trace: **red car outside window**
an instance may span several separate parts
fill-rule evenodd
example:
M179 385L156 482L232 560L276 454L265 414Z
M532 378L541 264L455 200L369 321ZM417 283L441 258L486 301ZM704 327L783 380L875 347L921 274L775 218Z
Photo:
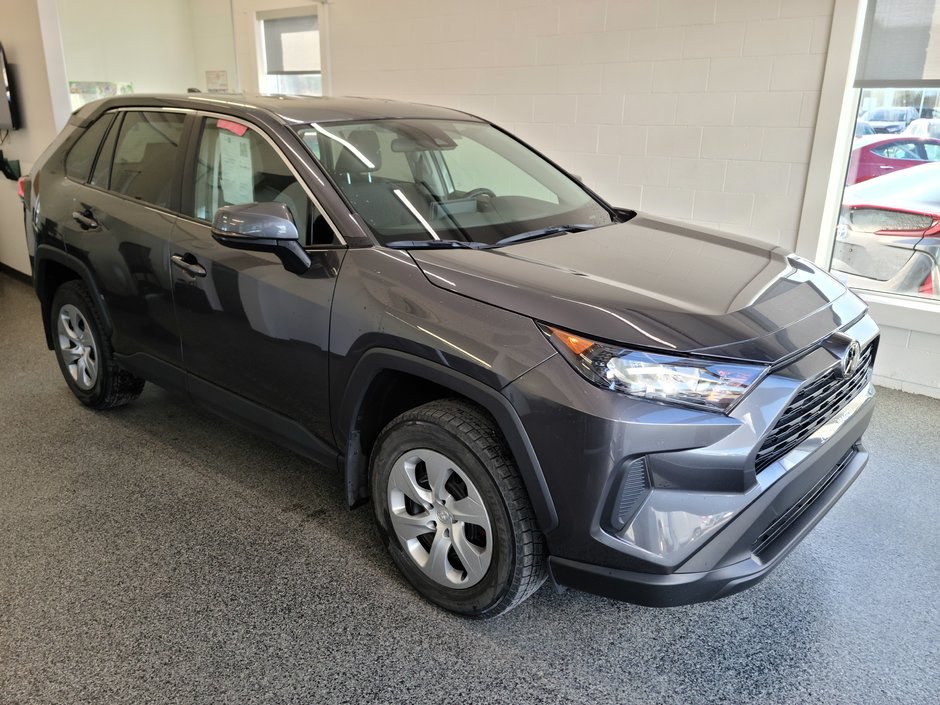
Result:
M891 137L877 136L858 139L851 153L846 179L846 185L852 185L878 176L932 161L940 161L940 139L916 137L908 135L897 135Z

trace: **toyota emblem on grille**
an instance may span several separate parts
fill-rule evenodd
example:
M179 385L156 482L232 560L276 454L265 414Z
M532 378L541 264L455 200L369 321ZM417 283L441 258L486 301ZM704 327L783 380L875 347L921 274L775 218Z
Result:
M852 340L842 357L841 362L841 367L842 377L845 378L852 376L858 367L861 357L861 351L859 343L855 340Z

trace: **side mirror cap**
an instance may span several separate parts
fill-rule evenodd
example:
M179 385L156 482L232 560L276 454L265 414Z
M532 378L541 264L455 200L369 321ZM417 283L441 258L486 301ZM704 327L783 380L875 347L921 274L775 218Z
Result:
M212 226L212 235L220 240L227 238L250 240L265 240L296 241L300 238L289 209L283 202L264 202L220 207L214 216Z
M285 204L278 202L266 202L221 207L214 215L211 231L213 238L223 245L236 249L274 253L278 257L285 268L295 274L305 274L311 266L311 260L300 244L298 232L289 209Z

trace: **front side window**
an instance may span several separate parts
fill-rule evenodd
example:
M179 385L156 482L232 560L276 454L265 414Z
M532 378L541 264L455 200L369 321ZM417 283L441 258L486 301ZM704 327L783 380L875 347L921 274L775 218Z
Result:
M364 122L313 124L298 129L303 141L331 176L355 211L365 220L381 244L422 240L444 240L494 244L506 238L540 229L567 226L593 227L613 223L615 216L572 178L526 147L487 123L420 119L397 119Z
M129 111L124 118L117 142L111 174L110 190L159 207L169 207L175 181L175 165L185 116L179 113L161 112Z
M265 202L281 202L288 206L303 243L310 245L327 244L333 242L333 234L280 154L257 132L243 123L224 119L209 118L204 121L201 132L195 178L193 216L209 223L221 206Z

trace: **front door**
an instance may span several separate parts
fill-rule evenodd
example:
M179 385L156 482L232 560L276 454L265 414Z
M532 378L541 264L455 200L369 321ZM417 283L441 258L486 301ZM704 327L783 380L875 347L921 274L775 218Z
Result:
M274 144L256 128L232 119L204 117L198 128L198 142L190 168L193 172L183 195L183 213L173 231L171 261L173 294L182 342L183 358L194 396L205 399L259 425L283 432L281 440L307 451L306 432L326 447L334 444L330 426L328 380L329 321L335 282L345 253L302 184ZM211 219L220 206L277 200L289 206L314 266L302 276L287 271L275 255L231 249L216 242L211 235Z

